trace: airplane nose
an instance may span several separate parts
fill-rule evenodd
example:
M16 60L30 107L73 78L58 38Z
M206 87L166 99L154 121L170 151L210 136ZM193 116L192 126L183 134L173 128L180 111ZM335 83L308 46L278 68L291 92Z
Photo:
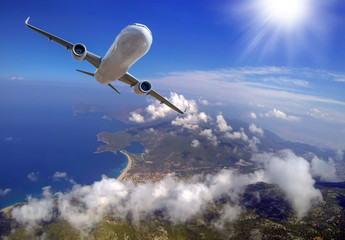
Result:
M135 26L142 31L147 31L152 37L152 34L148 27L142 24L136 23L134 23L130 25Z

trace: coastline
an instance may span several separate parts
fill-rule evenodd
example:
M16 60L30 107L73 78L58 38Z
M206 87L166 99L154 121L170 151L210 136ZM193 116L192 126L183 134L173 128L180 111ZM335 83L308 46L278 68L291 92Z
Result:
M0 210L0 212L1 212L8 216L9 212L12 210L15 205L11 205L11 206L6 207Z
M118 181L122 182L126 176L128 171L132 168L133 164L133 160L129 154L125 151L123 150L119 151L126 156L128 161L127 166L122 170L120 175L117 178ZM8 215L10 212L17 204L16 204L0 209L0 212L5 213L3 214Z
M122 170L120 175L117 178L117 180L121 182L122 181L123 181L126 176L128 171L132 168L133 163L133 159L131 157L126 151L122 150L120 152L126 156L128 161L127 166Z

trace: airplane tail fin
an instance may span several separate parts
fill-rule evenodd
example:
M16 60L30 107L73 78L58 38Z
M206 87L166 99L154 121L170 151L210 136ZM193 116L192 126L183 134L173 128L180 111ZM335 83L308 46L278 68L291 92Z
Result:
M75 70L77 71L87 75L94 77L94 74L89 72L84 71L77 69Z

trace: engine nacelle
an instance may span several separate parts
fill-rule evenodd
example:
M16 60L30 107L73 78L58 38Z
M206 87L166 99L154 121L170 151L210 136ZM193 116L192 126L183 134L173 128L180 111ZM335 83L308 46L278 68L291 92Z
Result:
M78 43L74 45L72 49L72 56L75 60L79 61L84 60L87 54L87 51L86 46L80 43Z
M139 95L147 94L151 91L152 87L151 83L148 81L144 81L137 83L134 88L134 92Z

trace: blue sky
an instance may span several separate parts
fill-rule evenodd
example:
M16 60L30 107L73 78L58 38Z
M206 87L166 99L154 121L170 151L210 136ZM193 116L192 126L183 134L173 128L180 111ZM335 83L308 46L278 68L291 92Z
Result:
M25 27L24 22L29 15L31 24L45 30L73 43L83 42L90 52L103 56L119 32L127 25L136 22L147 25L153 33L153 43L150 51L131 68L130 72L139 78L152 80L156 87L162 91L166 89L210 101L220 101L228 105L218 111L236 113L237 117L228 113L228 117L245 119L251 113L257 113L256 124L278 131L282 135L292 139L308 141L324 136L325 131L315 136L315 129L321 130L327 124L328 145L345 146L345 107L345 2L341 0L299 0L306 3L307 11L302 13L302 17L290 24L291 15L284 20L276 17L283 14L272 14L272 10L266 3L270 0L196 1L18 1L13 1L2 1L0 11L0 26L2 30L0 41L0 81L12 80L87 84L94 84L93 80L74 71L76 68L94 72L94 67L86 62L77 62L59 45L48 40ZM274 117L278 110L289 116L299 117L300 121L289 121L283 118ZM296 136L305 126L313 126L304 137ZM302 6L297 4L292 12L296 13Z
M263 31L260 21L260 9L251 8L247 6L254 6L253 0L237 1L193 1L36 1L32 2L14 1L2 1L0 18L2 32L1 45L1 77L7 77L13 75L25 75L29 78L42 77L52 75L68 77L71 68L82 65L65 56L70 54L62 50L60 46L52 44L23 26L26 17L31 16L31 24L35 25L74 43L81 42L85 44L89 50L99 55L103 56L118 33L127 25L134 22L139 22L148 26L153 33L153 44L149 54L133 67L145 77L151 77L158 72L168 72L200 69L205 70L238 66L259 66L266 65L304 67L344 71L345 59L345 1L338 0L326 1L334 3L326 7L314 2L325 2L318 0L313 1L313 15L307 19L308 24L301 24L290 32L286 33L279 33L275 40L270 41L277 29L272 25L259 44L253 48L248 47L258 34ZM263 54L263 50L268 43L269 47ZM73 78L79 75L75 72Z

